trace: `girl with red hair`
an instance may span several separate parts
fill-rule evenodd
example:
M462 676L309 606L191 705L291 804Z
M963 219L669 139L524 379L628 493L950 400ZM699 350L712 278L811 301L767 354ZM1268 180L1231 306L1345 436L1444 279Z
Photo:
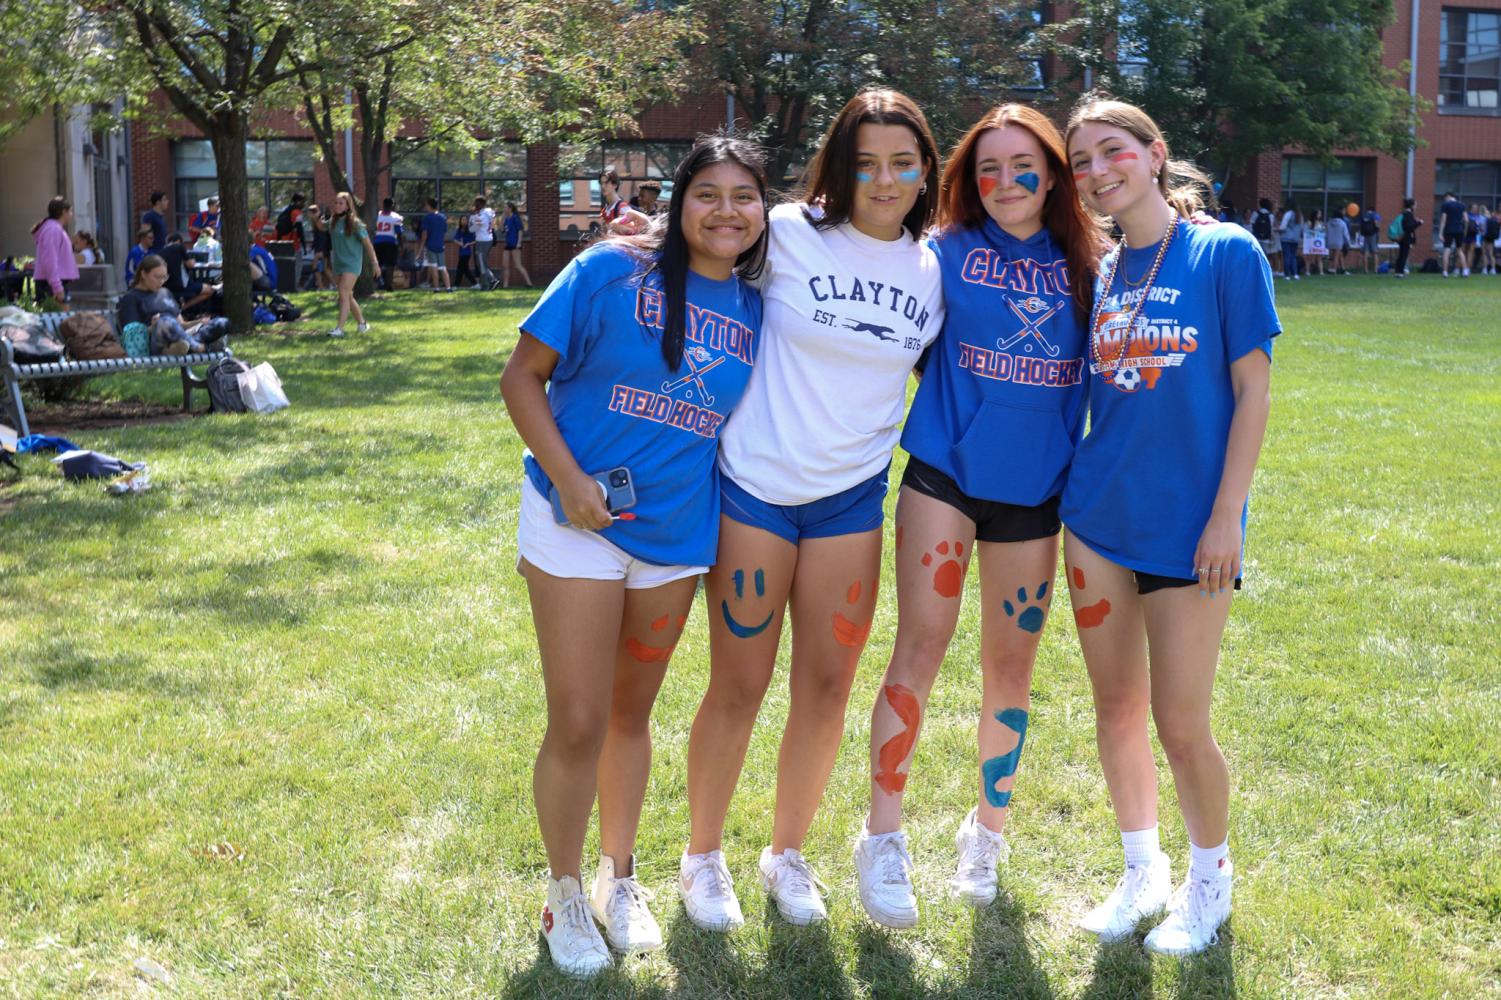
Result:
M947 313L939 338L933 346L900 443L910 454L896 510L897 637L871 720L872 807L855 849L862 903L873 921L889 927L912 927L918 915L905 836L900 829L903 792L930 690L955 630L967 567L977 553L980 568L982 704L978 724L977 805L959 826L957 871L949 883L955 896L982 907L996 896L996 868L1009 851L1002 833L1027 728L1031 677L1051 598L1059 543L1059 496L1085 417L1086 331L1097 260L1107 247L1099 224L1081 207L1059 130L1043 114L1019 104L1004 104L987 113L956 145L943 172L939 224L931 243L939 258Z

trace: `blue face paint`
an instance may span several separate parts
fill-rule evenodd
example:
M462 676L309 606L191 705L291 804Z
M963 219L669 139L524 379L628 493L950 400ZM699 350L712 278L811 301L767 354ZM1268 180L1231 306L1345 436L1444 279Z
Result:
M1003 600L1003 610L1007 617L1014 619L1018 628L1034 634L1042 630L1046 617L1046 610L1039 605L1029 603L1026 587L1017 590L1017 601L1022 607L1018 616L1016 606L1009 600ZM1033 600L1040 601L1045 597L1050 583L1044 581L1038 586Z
M757 597L764 597L765 593L765 578L763 569L758 568L755 572L754 581Z
M732 575L733 583L737 599L743 598L744 582L745 576L743 570L737 569Z
M740 623L731 615L727 602L721 601L721 612L726 625L734 636L744 639L756 636L768 628L776 612L770 612L765 620L758 625L748 626Z
M856 170L855 177L858 183L872 183L874 179L874 174Z
M1008 753L985 761L982 766L985 798L993 807L1002 808L1008 806L1011 795L1010 791L1000 792L995 787L998 782L1016 773L1024 743L1028 720L1028 712L1018 708L1010 708L994 713L998 722L1015 732L1018 738L1015 748Z
M1040 179L1036 173L1029 171L1016 175L1014 179L1015 183L1027 189L1029 193L1035 194L1040 186Z
M897 175L899 180L905 183L911 183L917 181L921 175L921 171L915 168L903 171Z

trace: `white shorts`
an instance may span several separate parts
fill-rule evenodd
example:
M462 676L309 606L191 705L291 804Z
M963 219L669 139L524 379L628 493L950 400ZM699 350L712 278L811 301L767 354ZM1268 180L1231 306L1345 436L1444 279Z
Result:
M522 558L543 572L556 577L604 580L624 580L627 589L648 589L680 579L708 572L709 566L658 565L639 560L595 532L555 523L550 502L542 496L528 478L523 477L518 530L518 570Z

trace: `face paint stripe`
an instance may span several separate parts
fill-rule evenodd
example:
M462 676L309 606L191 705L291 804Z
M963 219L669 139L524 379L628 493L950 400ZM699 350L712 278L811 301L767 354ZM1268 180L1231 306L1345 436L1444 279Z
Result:
M861 171L856 171L855 175L857 182L868 184L873 182L874 178L873 174Z
M1008 708L994 713L996 720L1017 734L1017 745L1006 754L986 760L982 766L985 796L988 802L997 809L1008 806L1012 791L998 791L995 786L999 781L1015 775L1023 748L1028 721L1028 711L1017 708Z
M1139 156L1135 152L1127 151L1121 151L1109 157L1112 162L1121 162L1138 160Z
M912 169L900 172L897 176L899 180L905 183L911 183L917 181L921 175L921 171L917 169Z
M995 191L998 186L998 180L992 176L983 176L978 179L978 189L982 198L988 198Z
M1014 179L1015 183L1025 188L1030 194L1036 194L1037 190L1040 185L1040 178L1036 173L1028 171L1017 175Z
M918 732L921 712L919 700L911 690L900 684L883 686L883 693L888 705L904 725L902 731L886 741L878 750L878 769L873 781L887 794L893 795L903 790L907 775L898 770L914 747Z

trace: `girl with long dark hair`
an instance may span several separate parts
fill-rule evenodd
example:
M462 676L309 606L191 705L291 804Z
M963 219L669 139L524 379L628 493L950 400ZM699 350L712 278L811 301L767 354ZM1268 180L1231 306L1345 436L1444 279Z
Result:
M871 809L856 850L862 904L873 920L886 926L911 927L918 915L901 815L904 789L929 694L957 624L967 567L978 556L982 612L978 654L983 690L978 728L977 805L959 826L952 893L975 906L987 905L996 895L996 867L1009 853L1003 830L1028 726L1032 672L1051 600L1060 533L1059 496L1085 419L1085 337L1097 261L1106 248L1101 226L1080 204L1059 131L1044 115L1024 105L1006 104L989 111L961 139L946 162L934 248L941 264L946 314L903 431L902 446L910 453L896 510L897 637L871 718Z
M715 561L720 521L716 447L725 418L741 398L756 362L761 296L743 280L759 271L766 247L765 176L760 150L741 139L702 137L677 167L671 213L638 236L607 240L579 255L557 276L526 320L500 383L509 413L527 447L518 538L518 568L528 585L548 706L548 726L534 772L534 798L551 874L541 927L554 961L564 972L588 977L609 964L609 953L590 916L591 910L618 952L661 947L661 934L636 877L633 847L651 764L650 711L687 616L698 576ZM602 855L592 891L586 899L580 879L582 845L597 790ZM635 498L628 510L606 505L628 482Z
M689 918L705 929L728 930L744 922L721 848L726 817L760 706L773 674L782 624L790 601L793 626L790 711L781 742L775 817L759 866L761 882L785 919L801 925L828 917L816 877L801 851L835 761L850 690L876 605L887 472L905 407L905 390L915 363L944 322L938 259L920 240L938 205L938 153L926 121L912 100L892 90L869 90L855 96L838 114L812 162L800 201L771 212L767 270L761 280L766 306L763 352L745 400L726 426L721 448L723 502L718 562L706 579L711 645L711 679L689 738L688 782L692 834L682 860L680 888Z
M1208 180L1193 167L1171 160L1160 129L1144 111L1120 101L1085 98L1070 115L1066 141L1071 167L1086 205L1112 219L1124 236L1101 266L1089 332L1090 431L1077 448L1060 507L1065 533L1065 566L1080 642L1094 692L1098 749L1124 848L1125 872L1110 898L1083 918L1082 925L1108 941L1129 937L1140 920L1167 909L1169 916L1145 937L1149 951L1189 955L1210 946L1230 912L1232 870L1228 846L1229 773L1211 728L1210 709L1219 648L1234 591L1240 584L1248 497L1268 418L1272 340L1280 331L1270 269L1254 238L1238 226L1190 224ZM1157 820L1157 774L1147 726L1149 713L1172 771L1190 843L1189 875L1174 895L1168 857L1160 850Z

